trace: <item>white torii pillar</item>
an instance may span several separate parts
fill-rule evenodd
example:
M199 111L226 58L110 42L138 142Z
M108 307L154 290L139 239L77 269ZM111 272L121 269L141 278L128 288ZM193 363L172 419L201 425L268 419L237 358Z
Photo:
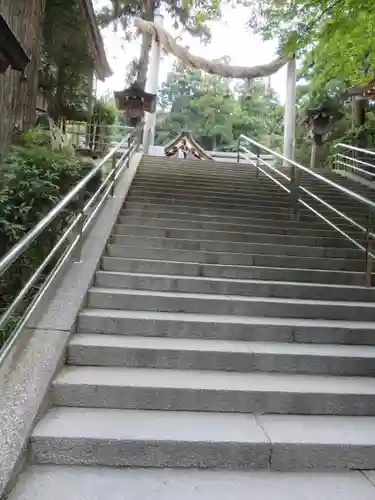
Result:
M295 135L296 113L296 58L294 57L287 63L286 94L286 98L284 114L284 141L283 156L293 161L295 157ZM284 166L288 166L288 162L285 162Z
M153 37L151 48L145 91L148 93L157 95L159 88L159 71L161 55L161 47L159 42ZM154 113L146 113L144 130L143 141L144 151L148 152L150 146L154 146L156 118L156 107ZM155 25L163 26L163 17L158 9L155 13L154 21Z

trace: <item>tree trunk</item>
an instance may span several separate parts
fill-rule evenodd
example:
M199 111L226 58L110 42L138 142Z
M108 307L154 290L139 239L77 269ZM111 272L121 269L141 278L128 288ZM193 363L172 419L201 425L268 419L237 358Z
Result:
M354 97L352 100L352 102L353 122L354 126L361 126L365 124L366 118L366 113L367 101L366 101L362 99L358 99Z
M38 72L39 68L42 30L42 17L44 12L46 0L0 0L0 11L16 37L31 60L27 67L24 75L9 68L5 75L0 75L0 158L4 155L10 142L15 127L24 130L33 125L36 120L36 102L38 90Z
M142 36L141 48L138 68L137 77L137 82L140 87L144 90L146 85L147 75L148 70L150 53L152 44L152 35L143 33ZM153 0L146 0L144 7L144 19L152 22L154 19L154 13L155 9Z
M314 135L312 146L311 154L310 167L313 171L322 167L322 149L323 143L322 136L320 135Z

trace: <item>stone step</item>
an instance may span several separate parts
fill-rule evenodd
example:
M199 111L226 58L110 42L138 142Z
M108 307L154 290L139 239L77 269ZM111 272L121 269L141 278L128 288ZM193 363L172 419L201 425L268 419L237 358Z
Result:
M183 312L195 314L217 314L262 317L296 318L341 320L354 321L359 318L363 321L375 321L375 304L367 302L333 301L298 299L290 299L259 297L248 297L232 295L223 295L163 292L142 290L127 290L123 289L94 287L88 290L87 302L88 308L107 309L143 310L158 312Z
M325 270L303 269L245 266L237 266L214 264L199 264L190 262L164 261L151 259L149 260L120 258L104 256L101 263L101 269L107 271L173 275L213 278L245 280L244 279L280 281L285 280L285 276L294 282L317 283L322 283L334 285L358 286L360 287L365 286L366 282L364 273Z
M358 469L370 469L375 467L374 440L375 419L370 417L312 416L262 416L231 414L160 411L114 410L98 408L59 408L50 410L46 416L37 426L31 438L31 454L34 463L66 465L96 465L116 467L132 467L243 469L269 468L278 470L313 468Z
M146 171L140 168L136 175L135 179L140 182L149 183L153 181L166 182L177 182L184 180L193 184L200 180L204 180L213 185L219 185L223 180L227 180L235 185L242 186L250 186L258 184L262 187L268 187L281 192L281 188L272 180L260 172L257 180L255 172L251 172L244 170L241 172L236 171L234 176L232 171L216 171L213 176L211 171L204 171L170 170L161 168L157 170L151 168ZM353 189L373 195L374 191L365 186L356 183L352 183L341 177L331 178L324 174L325 179L348 189ZM300 184L303 186L313 186L317 189L335 192L338 192L340 188L331 185L326 182L322 182L313 178L302 177ZM289 183L285 178L284 183ZM278 180L282 180L279 176Z
M127 199L121 214L122 216L126 216L129 210L144 210L155 213L159 212L173 214L185 213L191 215L197 215L219 219L223 217L230 217L235 219L240 218L256 218L256 210L252 210L248 208L239 208L235 206L228 208L220 208L220 206L206 207L202 207L199 205L191 205L182 203L174 205L172 208L170 204L152 203L141 202L135 201L131 201ZM289 213L286 211L281 211L281 218L280 216L280 212L274 212L278 215L274 219L283 219L290 220ZM262 218L267 217L267 212L260 212ZM291 227L295 221L291 220Z
M192 250L212 252L222 252L252 254L281 255L294 255L304 257L333 258L354 259L362 260L364 251L354 248L338 248L326 247L314 245L306 246L291 244L282 244L277 237L273 237L273 242L267 243L205 240L181 239L168 237L142 236L115 233L111 235L111 242L113 245L136 246L147 248L172 249L183 250Z
M183 467L216 468L257 468L267 467L270 449L270 445L263 431L253 415L227 415L185 412L130 411L93 408L60 408L51 410L35 429L31 439L32 456L34 463L45 464L51 463L69 465L99 465L115 467ZM235 423L234 427L228 429L227 425ZM65 448L69 442L69 449Z
M170 183L186 181L187 184L193 186L201 181L207 185L220 188L228 182L228 186L241 187L251 187L255 185L259 185L265 187L269 186L274 190L280 192L284 190L277 185L272 181L264 178L256 180L256 176L252 173L246 172L238 172L233 175L233 172L196 171L187 172L185 171L168 171L161 169L147 172L142 170L137 172L135 179L137 182L148 183L154 181L161 183Z
M276 205L290 205L290 201L286 195L280 198L275 198L271 196L260 196L255 194L256 190L252 193L231 192L224 189L222 191L212 192L204 190L194 189L187 189L183 191L169 188L168 187L162 188L145 189L132 186L129 192L129 196L133 197L142 196L161 198L178 198L182 200L195 200L225 202L231 202L235 204L237 202L249 202L267 206Z
M169 218L136 217L131 215L123 215L119 217L118 224L114 226L114 232L118 234L125 234L126 228L121 226L144 226L157 228L182 229L188 229L210 231L241 232L241 233L268 232L270 228L277 228L285 234L290 234L318 236L342 237L339 233L328 225L320 226L306 224L306 222L291 222L285 218L281 213L278 218L263 218L255 214L253 218L245 219L241 218L223 219L216 218L211 220L203 219L197 216L190 219L181 219L171 213ZM350 234L355 234L351 231Z
M338 235L334 237L314 235L309 235L303 232L298 235L299 230L268 226L265 229L261 224L255 228L252 232L234 231L210 231L199 229L182 229L166 227L154 227L152 224L148 226L126 224L126 217L122 216L118 221L127 227L122 229L124 235L150 236L154 237L197 240L204 240L242 242L267 243L277 242L281 244L298 245L306 245L347 248L353 249L352 243ZM154 214L156 219L158 215L151 212L133 211L128 210L128 216L140 216L152 218ZM191 220L191 215L185 214L186 218L183 217L184 214L173 214L165 213L165 215L170 217L174 220ZM193 219L204 222L209 222L213 217L195 216ZM234 219L227 218L229 221Z
M137 173L133 182L132 187L151 189L160 187L165 188L189 190L200 189L204 189L208 191L218 191L223 192L227 186L228 191L252 192L254 193L259 192L266 196L268 189L272 192L279 194L281 196L289 196L272 182L260 181L254 179L248 180L234 179L232 182L225 178L209 177L211 176L200 177L185 175L145 175Z
M269 372L342 375L347 376L375 376L375 347L370 346L327 345L287 343L192 339L182 339L150 337L88 334L75 334L71 340L68 349L67 363L71 365L90 366L116 366L150 368L193 370L216 370L242 372Z
M264 213L271 213L275 214L282 213L289 214L289 209L287 205L278 208L278 205L264 204L263 205L251 200L247 201L241 199L230 201L224 198L217 200L213 198L208 201L200 199L198 195L195 199L194 196L183 198L179 196L173 197L162 197L142 195L135 195L129 194L127 201L146 203L144 204L153 204L168 205L172 207L184 205L197 206L204 208L217 208L227 210L240 208L255 212ZM343 220L342 216L333 213L331 209L323 207L319 203L306 200L310 206L316 209L321 213L333 220ZM367 215L366 211L359 208L356 212L346 210L346 214L353 219L361 219L363 225L365 225ZM300 208L300 213L314 221L317 220L317 216L308 208ZM345 210L341 210L344 214Z
M190 468L171 469L157 468L115 468L95 466L87 467L82 466L36 465L27 468L8 500L102 500L107 497L110 490L110 500L124 500L124 491L129 499L166 500L228 500L235 494L238 499L248 498L250 490L256 499L290 500L296 497L294 492L298 491L298 500L311 500L311 492L317 492L319 500L373 500L374 494L375 474L371 471L341 471L333 470L304 472L300 471L234 470L198 470Z
M290 342L361 345L375 345L375 322L352 321L314 320L290 318L261 318L244 316L201 314L174 313L143 311L125 311L109 309L85 309L78 315L77 328L78 332L85 333L99 333L121 335L157 336L175 338L198 338L232 340Z
M256 177L256 170L245 165L239 168L236 165L235 168L215 168L217 169L199 168L184 169L178 168L171 168L161 165L157 168L141 166L137 172L137 178L145 178L146 180L150 178L171 179L183 177L189 178L193 180L204 177L208 178L212 177L214 181L217 179L221 180L225 178L231 178L235 182L246 178L254 182L262 182L266 185L278 186L274 181L259 171L259 178ZM325 179L341 186L349 186L364 190L369 190L368 187L360 184L342 176L334 175L324 172L322 174ZM334 186L332 186L327 182L321 181L312 176L302 175L299 181L303 184L313 184L318 187L330 189L338 189ZM290 170L280 170L290 178ZM269 168L267 172L273 176L275 175ZM282 180L279 175L277 180Z
M52 404L59 406L174 411L251 413L264 414L346 415L375 416L375 378L367 377L347 377L343 376L254 372L248 373L213 371L158 369L147 368L72 366L66 365L57 375L51 387L50 397ZM201 431L206 434L207 429Z
M221 193L213 194L208 193L202 194L193 190L183 193L168 190L162 191L149 191L132 189L129 193L128 198L130 200L144 199L152 202L156 201L170 203L174 204L178 201L191 204L201 203L203 207L214 203L219 205L246 206L251 207L256 206L264 208L278 206L285 207L289 207L290 201L287 197L281 198L273 198L272 195L267 197L262 197L250 194L244 196L234 193L231 195L225 192ZM367 207L358 203L352 203L344 197L339 200L335 199L331 200L329 196L321 198L326 202L338 209L344 210L345 208L351 213L367 213ZM304 194L301 199L309 203L315 201L311 196ZM323 211L324 207L320 202L316 202ZM302 206L300 210L305 210Z
M160 170L139 171L136 176L135 181L141 183L149 184L154 182L159 185L163 184L175 186L183 182L193 187L197 184L220 188L227 183L228 187L251 189L258 184L260 191L266 192L268 190L279 194L283 194L283 189L272 180L260 173L259 179L256 179L255 172L248 172L244 171L240 172L208 171L192 171L172 170L158 169ZM374 192L366 187L356 184L350 184L340 179L329 179L338 185L338 187L322 182L313 178L302 178L301 186L314 191L316 194L323 193L327 195L345 196L349 199L354 199L342 192L339 186L358 193L370 199L374 199ZM288 185L290 181L284 180L284 185Z
M137 174L137 179L148 181L149 180L157 180L164 181L184 179L193 183L197 180L211 181L213 185L228 182L236 184L242 183L250 185L257 184L261 184L268 187L272 190L278 190L278 192L282 192L275 182L270 179L260 172L259 179L256 178L256 171L245 168L240 169L236 168L232 169L199 169L195 168L189 169L176 169L164 168L161 166L156 169L154 168L140 169ZM339 193L339 188L318 180L311 176L307 177L303 176L301 181L301 185L307 188L322 192ZM351 183L341 177L336 176L331 178L325 172L323 176L332 181L354 192L358 192L371 199L373 198L373 192L365 187L355 183ZM275 175L272 171L268 172L273 176ZM285 180L285 184L289 183Z
M173 169L181 171L186 171L186 165L190 168L196 167L198 171L204 171L209 168L215 168L218 173L221 171L225 172L228 168L232 168L236 171L249 171L249 164L243 163L238 163L237 160L228 162L222 162L205 160L203 165L201 161L195 162L188 158L182 162L177 159L154 157L153 161L141 161L140 170L149 169L154 172L156 167L167 170Z
M150 191L157 190L155 191L165 190L185 193L193 191L208 193L226 193L230 194L233 193L253 195L258 196L260 195L267 199L267 193L270 192L276 194L281 198L287 198L288 194L276 186L275 188L270 184L266 186L261 182L244 182L238 181L235 183L226 184L221 181L217 181L214 184L211 179L198 179L186 177L165 177L161 178L157 176L152 177L146 176L142 178L136 175L131 187L132 189ZM265 190L265 187L270 188Z
M331 285L325 283L315 284L299 283L286 281L289 277L289 272L284 273L285 281L237 280L231 279L200 277L189 277L181 275L169 275L140 273L97 271L94 285L103 288L114 288L140 290L211 294L285 298L314 300L347 301L375 302L375 289L367 287L354 287Z
M279 203L290 203L290 198L288 194L283 191L274 191L271 189L263 191L259 190L257 185L253 186L252 189L244 190L238 189L231 189L224 185L220 188L214 189L209 186L199 185L193 187L183 184L180 187L175 185L170 185L163 182L159 184L155 183L148 185L135 182L132 185L130 192L133 195L164 196L184 197L194 195L203 199L215 197L229 199L237 198L247 200L258 200L259 202L276 204ZM339 192L316 193L312 187L312 192L317 195L324 198L328 202L337 205L354 207L361 206L357 200L345 196Z
M231 218L235 221L245 218L251 220L264 221L265 224L269 224L268 220L271 219L274 226L279 224L279 221L283 221L288 227L295 227L306 228L306 220L309 220L309 228L315 228L331 232L336 230L331 228L328 224L317 217L313 218L310 211L304 211L300 216L300 220L296 220L290 216L290 211L282 211L264 212L247 208L240 209L236 208L205 207L186 205L168 205L127 201L124 208L121 213L122 216L126 216L129 210L139 210L156 213L170 213L172 218L174 213L175 215L182 213L213 218L214 216L218 222L224 218ZM353 227L350 232L356 231ZM242 223L246 221L238 221Z
M110 257L135 258L139 259L190 262L204 264L213 264L241 266L276 267L319 269L361 272L365 273L365 259L347 259L335 258L303 257L291 255L275 255L234 253L214 252L191 250L184 250L140 247L108 244L106 255Z
M187 174L181 175L163 175L157 174L151 175L144 175L138 173L135 178L133 186L149 186L153 188L159 186L175 188L183 187L193 190L201 187L213 190L224 191L224 185L230 191L234 191L255 192L264 196L271 195L282 197L288 197L287 193L272 181L268 181L265 177L260 179L248 178L243 179L239 178L233 179L232 178L208 175L204 175L200 176L196 175L192 176ZM316 194L324 197L342 199L343 196L354 202L355 200L344 194L337 188L314 183L302 183L302 186L313 191ZM348 189L358 193L370 199L374 197L372 192L366 189L362 190L354 186L344 186Z
M145 202L144 203L168 205L170 206L187 204L186 205L198 206L202 208L211 208L236 209L240 208L250 210L248 211L271 212L278 212L278 204L266 203L260 203L256 201L231 198L225 197L219 198L215 197L205 198L194 195L183 197L178 195L174 196L164 196L148 195L143 193L137 194L128 193L127 201ZM289 208L287 204L279 208L286 213L288 213Z
M169 175L167 174L173 175L176 173L186 173L191 176L198 175L210 175L230 177L241 177L256 178L256 169L243 164L240 167L237 163L236 165L226 164L225 167L217 164L205 165L203 169L201 165L186 165L180 166L170 165L164 165L160 163L147 166L142 164L137 172L147 174L156 172L160 174Z

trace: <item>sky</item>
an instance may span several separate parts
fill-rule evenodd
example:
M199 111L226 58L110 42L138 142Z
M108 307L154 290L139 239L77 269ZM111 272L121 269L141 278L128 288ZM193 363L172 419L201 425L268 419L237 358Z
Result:
M210 23L212 38L210 44L205 45L197 39L181 31L177 31L172 28L170 19L164 19L164 27L174 36L181 36L179 43L189 47L190 51L208 59L215 59L225 56L230 56L232 64L250 66L271 62L276 57L275 53L277 46L276 42L262 40L260 36L253 33L246 25L249 16L246 7L240 7L232 8L228 6L223 11L222 20ZM104 83L98 81L98 93L102 94L109 90L122 90L124 86L126 68L130 61L139 54L140 43L139 38L130 42L124 41L124 34L119 29L116 33L112 28L108 28L103 31L103 37L109 62L113 72L113 76L107 79ZM285 67L271 77L271 85L278 94L281 101L285 102L286 78L286 71ZM166 78L167 74L171 71L175 58L171 55L163 54L160 65L159 86ZM106 4L106 0L96 0L95 6Z

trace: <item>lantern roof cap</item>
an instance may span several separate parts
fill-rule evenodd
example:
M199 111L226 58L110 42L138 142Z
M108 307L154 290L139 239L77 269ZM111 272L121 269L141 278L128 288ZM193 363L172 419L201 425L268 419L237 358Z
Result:
M315 108L305 109L301 111L300 116L297 122L299 125L308 124L314 120L319 117L324 117L333 118L336 120L340 119L345 115L341 111L337 110L331 110L333 109L325 104L323 104Z
M144 91L136 81L131 86L124 90L120 91L115 91L114 95L117 107L121 110L126 108L130 100L134 100L138 99L144 102L146 111L153 112L156 102L156 95Z

